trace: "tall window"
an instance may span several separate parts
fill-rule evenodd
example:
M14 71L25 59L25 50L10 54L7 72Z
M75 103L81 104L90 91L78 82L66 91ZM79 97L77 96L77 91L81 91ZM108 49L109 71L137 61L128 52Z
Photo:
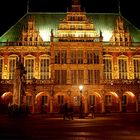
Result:
M17 56L10 56L8 60L9 66L9 79L14 79L15 71L16 66L16 62Z
M122 97L122 105L126 105L127 103L127 97L128 96L124 95Z
M112 79L112 58L111 57L107 57L105 56L103 61L104 63L104 79L107 80Z
M26 96L26 104L27 106L31 106L32 104L32 96Z
M57 84L66 84L67 82L67 71L65 70L55 70L55 80Z
M70 58L71 64L76 64L76 50L72 50L70 53Z
M138 94L138 104L140 104L140 94Z
M49 66L49 57L45 56L41 56L40 59L40 79L49 79L50 75Z
M111 105L112 102L111 95L105 95L105 105Z
M134 79L137 78L135 79L140 79L140 58L134 58L133 60L134 74Z
M62 50L61 53L61 62L62 64L66 64L67 62L67 51L66 50Z
M87 63L89 64L93 64L93 55L92 50L88 50L87 53Z
M71 70L71 83L74 84L83 84L84 82L84 71L82 70L77 70L79 71L75 70Z
M63 105L64 103L64 96L62 95L58 95L58 103L59 105Z
M118 62L119 70L119 79L127 79L127 59L125 58L119 58Z
M89 95L89 104L91 105L95 105L95 95Z
M83 64L83 51L82 50L78 50L77 53L78 64Z
M3 63L3 59L0 55L0 79L2 79L2 73Z
M95 50L97 51L94 51L94 64L99 64L99 51Z
M60 51L59 50L55 50L54 55L54 63L56 64L60 64Z
M94 70L94 84L99 84L100 82L100 71L98 70Z
M88 70L88 84L93 84L94 83L93 80L93 70Z
M71 70L71 83L73 84L77 84L77 71L75 70Z
M48 96L42 96L42 100L41 105L48 105Z
M78 70L78 84L83 84L84 82L84 70Z
M27 72L26 77L27 75L26 79L33 79L34 77L34 65L35 61L34 63L34 57L32 56L29 56L25 57L25 68Z

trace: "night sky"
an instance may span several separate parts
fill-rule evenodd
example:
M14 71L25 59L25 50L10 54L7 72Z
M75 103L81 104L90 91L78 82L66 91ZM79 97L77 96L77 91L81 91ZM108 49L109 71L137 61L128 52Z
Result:
M4 33L12 26L22 17L26 14L27 8L27 0L5 0L1 3L0 14L0 36ZM67 7L71 5L70 4L71 0L29 0L29 11L32 12L65 12L67 11ZM81 0L81 4L84 5L86 12L91 13L89 12L96 13L118 13L118 0ZM140 2L137 0L120 0L120 4L121 12L123 16L124 17L138 28L140 29L140 10L138 2Z

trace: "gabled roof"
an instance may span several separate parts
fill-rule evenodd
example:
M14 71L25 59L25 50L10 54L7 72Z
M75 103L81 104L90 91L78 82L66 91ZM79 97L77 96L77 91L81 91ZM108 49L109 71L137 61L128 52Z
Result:
M28 16L33 16L35 19L36 28L39 29L40 34L42 37L44 41L50 41L51 28L52 30L53 28L54 34L58 31L57 30L59 22L63 20L66 15L66 13L41 13L31 12L33 13L28 13L26 14L14 25L6 32L0 38L0 42L12 41L11 42L19 41L22 30L27 24ZM109 40L116 25L116 19L119 15L120 14L108 13L87 13L87 16L92 20L97 32L100 33L98 32L102 31L103 37L103 41L109 41ZM133 42L140 42L140 30L138 29L126 19L123 17L122 17L126 26L130 32Z

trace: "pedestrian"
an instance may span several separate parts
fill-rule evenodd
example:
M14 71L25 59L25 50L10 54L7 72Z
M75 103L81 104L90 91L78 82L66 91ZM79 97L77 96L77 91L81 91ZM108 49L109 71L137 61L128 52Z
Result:
M92 119L95 118L94 111L94 105L92 103L91 108L91 115Z
M72 119L73 121L73 116L74 110L73 112L73 107L72 104L69 108L68 115L69 115L69 119Z
M63 106L63 119L65 120L68 115L68 104L66 102Z

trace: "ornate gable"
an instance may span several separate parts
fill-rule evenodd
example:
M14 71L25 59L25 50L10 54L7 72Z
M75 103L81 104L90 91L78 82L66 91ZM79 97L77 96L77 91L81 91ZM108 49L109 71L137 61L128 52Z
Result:
M35 24L35 19L33 17L29 17L27 23L27 27L25 27L22 31L21 39L22 43L22 44L26 45L24 44L29 45L36 45L38 43L43 42L43 41L40 35L39 34L39 30L36 29Z
M72 5L71 7L68 11L66 16L60 24L59 24L57 37L59 38L59 41L92 41L99 41L103 40L98 37L100 37L97 33L94 25L87 16L85 11L83 10L82 9L79 0L72 0Z
M121 19L123 18L119 16L116 20L116 26L114 30L111 38L110 41L112 45L121 46L130 46L132 42L131 36L128 30L125 28L123 19Z

